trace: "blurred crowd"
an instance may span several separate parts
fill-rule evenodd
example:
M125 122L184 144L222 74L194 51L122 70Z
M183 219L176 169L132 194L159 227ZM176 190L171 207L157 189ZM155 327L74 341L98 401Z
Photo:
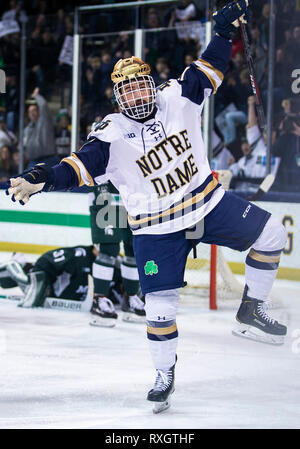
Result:
M25 168L39 162L55 163L70 153L72 106L71 92L72 82L72 59L70 55L70 40L73 36L74 6L94 4L93 1L66 1L62 7L57 0L48 1L42 0L25 1L10 0L8 4L0 6L1 22L7 28L19 25L19 30L0 34L0 68L6 73L6 94L0 96L0 183L18 172L19 162L19 88L21 23L26 17L26 120L23 139ZM84 141L93 122L116 110L110 76L113 66L119 58L130 57L134 52L133 32L137 23L147 31L145 38L145 59L151 65L156 86L171 78L177 78L190 63L201 55L204 43L200 25L207 21L205 0L179 0L172 5L141 7L138 15L134 8L121 10L101 11L86 14L79 25L80 31L86 36L83 40L81 68L80 105L80 144ZM253 96L240 33L238 29L233 39L232 57L225 78L214 99L215 114L212 169L230 169L233 174L232 188L250 191L267 174L267 136L258 127ZM300 191L300 110L299 99L300 83L296 79L300 52L300 2L296 0L276 0L275 73L273 95L274 104L271 169L276 176L275 188L280 191ZM268 1L253 0L252 19L248 29L258 84L266 112L268 100L268 67L270 6ZM108 0L101 3L121 3Z

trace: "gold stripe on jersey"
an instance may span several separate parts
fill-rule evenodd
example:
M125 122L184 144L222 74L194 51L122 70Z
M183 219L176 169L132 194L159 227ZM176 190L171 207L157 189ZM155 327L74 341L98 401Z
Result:
M150 223L155 220L172 215L177 212L183 211L193 205L200 202L218 186L218 181L214 177L206 186L203 191L200 192L194 196L182 202L176 206L172 208L153 216L139 219L135 219L128 214L128 222L130 226L140 226L147 223L151 224Z
M221 82L222 82L224 78L224 74L219 70L217 69L207 61L203 59L199 58L201 59L198 59L198 62L202 63L200 64L208 68L214 72L216 72L215 73Z
M211 64L206 61L202 59L198 59L195 64L198 70L202 71L204 73L211 83L213 87L213 93L215 94L217 90L218 86L219 87L223 80L224 76L220 71L214 68Z
M82 162L75 153L72 153L72 155L65 158L63 158L61 162L65 162L69 164L73 168L77 175L78 179L78 185L81 186L85 185L94 186L94 182L92 177L86 169L83 163Z

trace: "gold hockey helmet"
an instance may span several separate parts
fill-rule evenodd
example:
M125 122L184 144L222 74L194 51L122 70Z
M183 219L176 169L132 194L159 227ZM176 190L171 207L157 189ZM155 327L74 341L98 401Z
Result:
M153 112L156 98L156 92L154 80L150 74L151 71L150 66L138 57L132 56L131 58L121 59L115 64L111 77L114 84L114 95L121 111L131 118L136 119L143 119L147 117Z
M145 75L149 75L151 71L150 66L141 59L135 56L130 57L132 58L120 59L115 65L113 71L111 75L111 79L113 82L115 84L121 81L129 80L137 77Z

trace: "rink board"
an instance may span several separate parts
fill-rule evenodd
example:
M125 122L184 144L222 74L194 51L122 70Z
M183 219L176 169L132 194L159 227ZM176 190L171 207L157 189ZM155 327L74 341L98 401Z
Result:
M51 192L53 193L35 195L26 206L11 202L2 190L0 190L0 251L12 252L14 251L39 254L49 250L63 246L88 245L92 244L91 237L89 214L89 202L87 193ZM281 259L279 277L287 279L300 280L300 203L274 202L259 202L258 205L269 211L285 225L288 232L288 241ZM224 254L234 272L243 274L245 253L241 253L224 248ZM188 261L188 267L192 265L197 270L197 263Z

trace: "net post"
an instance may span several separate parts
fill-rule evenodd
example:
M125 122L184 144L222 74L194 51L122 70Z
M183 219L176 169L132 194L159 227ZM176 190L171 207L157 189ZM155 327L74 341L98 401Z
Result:
M217 310L217 287L216 289L217 283L217 246L215 245L211 245L210 270L210 291L209 306L210 310Z
M211 245L210 256L210 278L209 299L209 306L210 310L217 310L217 246L215 245ZM218 181L218 173L214 171L213 170L213 175Z

